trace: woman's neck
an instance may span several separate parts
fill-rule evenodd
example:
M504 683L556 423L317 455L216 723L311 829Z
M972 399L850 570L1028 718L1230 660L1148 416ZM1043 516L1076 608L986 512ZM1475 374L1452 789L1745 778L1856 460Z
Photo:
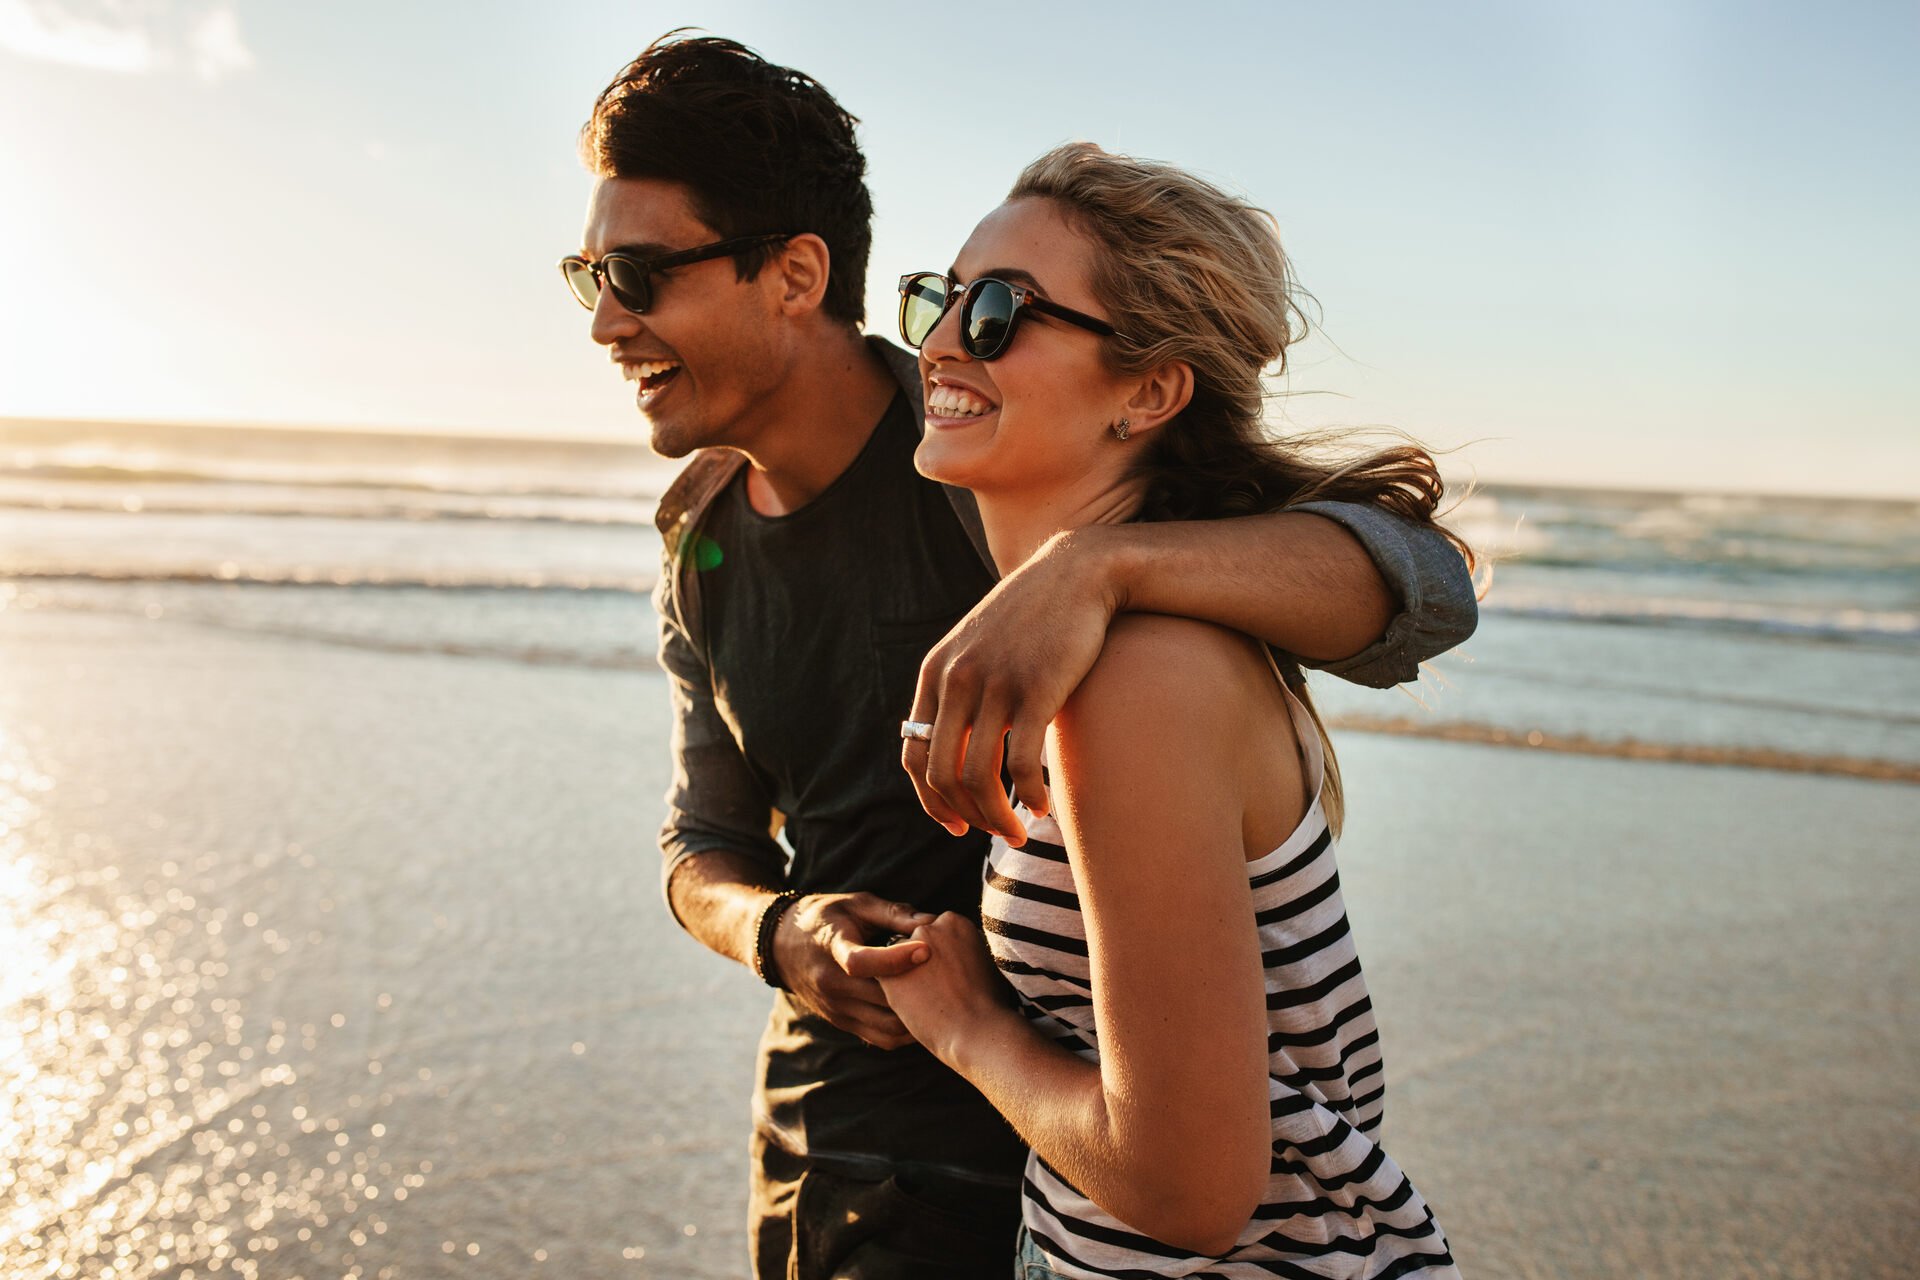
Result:
M1000 575L1004 577L1023 564L1053 536L1066 530L1096 524L1121 524L1135 517L1144 497L1144 481L1123 480L1089 492L974 491L990 550Z

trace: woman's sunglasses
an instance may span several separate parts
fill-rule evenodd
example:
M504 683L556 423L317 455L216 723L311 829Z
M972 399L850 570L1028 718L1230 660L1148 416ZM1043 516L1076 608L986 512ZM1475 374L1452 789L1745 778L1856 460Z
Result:
M651 303L651 280L654 275L678 267L727 256L792 239L793 233L735 238L647 259L621 252L611 252L596 261L575 254L561 259L558 265L575 298L590 311L596 306L603 282L624 308L637 315L647 313Z
M1012 340L1022 313L1029 309L1070 323L1103 336L1122 337L1111 325L1092 316L1046 300L1029 290L992 277L978 278L960 290L944 273L920 272L901 277L900 334L907 345L917 351L955 301L960 298L961 347L974 359L988 362L1004 354Z

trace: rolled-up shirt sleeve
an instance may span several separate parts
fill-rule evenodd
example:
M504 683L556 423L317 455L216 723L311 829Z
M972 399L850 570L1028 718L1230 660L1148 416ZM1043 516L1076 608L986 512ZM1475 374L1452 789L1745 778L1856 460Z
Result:
M1379 640L1356 655L1335 661L1305 664L1362 685L1383 688L1417 678L1419 664L1466 641L1477 626L1477 602L1470 572L1460 551L1433 526L1415 525L1372 505L1313 500L1287 509L1319 515L1341 524L1366 548L1387 586L1398 596L1401 606Z
M773 807L716 704L709 666L683 627L671 596L671 560L664 567L653 597L660 628L658 659L666 674L673 718L671 735L672 777L666 796L667 814L660 833L663 895L681 861L700 853L722 849L764 864L769 885L784 882L787 856L770 832Z

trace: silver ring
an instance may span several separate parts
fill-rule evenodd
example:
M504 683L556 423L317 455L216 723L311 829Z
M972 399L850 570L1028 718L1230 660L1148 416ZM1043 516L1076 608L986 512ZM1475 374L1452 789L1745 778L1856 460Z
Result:
M906 720L901 723L900 734L903 739L931 742L934 727L932 723Z

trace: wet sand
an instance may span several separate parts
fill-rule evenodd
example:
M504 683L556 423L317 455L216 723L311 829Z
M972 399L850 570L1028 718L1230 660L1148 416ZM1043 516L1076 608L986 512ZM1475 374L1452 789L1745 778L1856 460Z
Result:
M0 611L0 1028L10 1186L0 1198L0 1249L18 1274L322 1276L739 1275L747 1091L764 989L680 935L661 906L653 839L665 777L664 693L657 675L356 648L107 614ZM1389 1147L1434 1204L1469 1277L1896 1277L1920 1256L1920 900L1920 786L1799 773L1631 760L1353 733L1338 738L1351 796L1343 875L1387 1044Z
M1446 719L1430 715L1420 719L1347 714L1328 718L1330 729L1530 750L1634 760L1755 768L1778 772L1810 773L1920 785L1920 764L1855 756L1786 751L1768 747L1739 747L1645 741L1636 739L1603 739L1576 733L1549 733L1535 728L1523 733L1498 725Z

